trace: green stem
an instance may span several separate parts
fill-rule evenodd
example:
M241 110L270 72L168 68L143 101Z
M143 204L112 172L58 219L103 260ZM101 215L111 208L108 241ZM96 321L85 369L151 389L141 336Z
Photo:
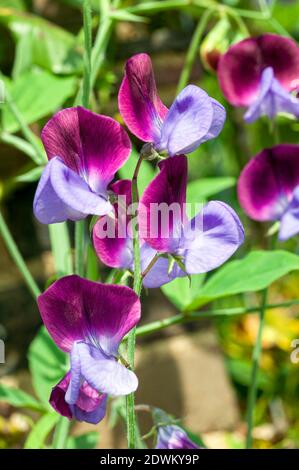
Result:
M92 37L92 22L91 13L90 0L84 0L83 7L83 17L84 39L84 44L85 48L84 57L84 66L83 83L82 106L88 108L89 104L91 89L91 59Z
M28 269L24 260L12 236L3 216L0 211L0 232L8 251L15 263L23 277L31 293L35 299L40 294L40 290L33 277Z
M142 285L142 277L140 259L140 248L139 239L138 222L133 223L133 237L134 259L134 277L133 288L135 293L140 297ZM127 418L127 432L128 448L136 448L136 427L135 404L134 392L126 396ZM128 361L132 370L134 370L135 349L136 333L136 327L131 330L128 336L127 348L128 356ZM135 206L139 201L138 191L138 174L143 158L140 156L135 169L132 181L132 202ZM138 217L137 210L136 212L136 217Z
M75 273L82 277L83 277L85 273L84 264L85 242L85 220L80 220L82 221L77 221L75 224Z
M70 422L67 418L63 417L61 417L55 429L54 435L53 437L53 441L52 445L54 449L64 449L66 446L68 434L70 426Z
M209 20L213 14L213 10L206 10L202 15L196 27L191 41L187 52L186 59L179 81L177 88L177 94L186 86L189 80L192 70L195 59L198 52L199 45L206 28L207 24Z
M137 328L136 333L137 337L145 336L159 331L174 325L183 324L200 320L204 318L224 317L229 316L235 316L254 313L258 313L262 309L260 305L252 307L240 307L225 309L208 310L204 311L183 313L161 320L155 321L143 326ZM295 299L290 301L279 303L266 305L265 308L267 309L286 308L295 305L299 305L299 299Z
M262 300L259 315L259 323L257 336L252 356L252 368L250 386L248 395L247 406L247 419L246 417L247 424L246 447L249 450L252 446L252 438L253 420L257 394L257 382L260 360L261 353L262 349L262 336L265 319L265 315L268 293L268 289L264 289L262 296Z

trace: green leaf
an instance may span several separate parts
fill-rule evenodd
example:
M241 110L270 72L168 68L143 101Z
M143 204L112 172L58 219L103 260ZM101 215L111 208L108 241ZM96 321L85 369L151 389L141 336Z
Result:
M17 408L25 408L41 412L45 411L44 405L35 399L35 398L21 390L16 388L10 387L4 384L0 383L0 401L4 401Z
M44 166L39 166L37 167L32 169L25 173L15 177L15 181L18 182L32 182L37 181L40 177L44 168Z
M176 306L178 310L184 310L193 300L197 296L200 289L203 283L205 278L205 274L200 274L191 276L191 287L190 282L187 277L179 278L174 279L171 283L166 284L161 287L162 291L171 302Z
M156 173L151 164L147 161L143 161L139 172L138 179L138 189L141 195L144 190L148 185L154 177ZM122 179L132 179L133 175L139 156L138 152L134 148L129 158L123 167L119 169L119 174Z
M233 177L212 177L210 178L204 178L189 182L187 188L187 203L194 203L201 202L210 197L235 185L237 180Z
M54 257L54 261L56 273L58 278L72 273L72 263L71 248L70 243L67 222L62 222L64 223L51 224L48 226L52 249Z
M38 449L43 448L45 440L58 421L61 416L57 413L50 412L41 417L34 425L25 442L24 447L26 449Z
M261 251L253 251L246 256L241 260L233 261L229 262L210 277L200 290L197 297L186 307L186 311L192 311L211 301L223 297L248 292L262 290L281 277L293 270L299 269L299 256L286 251L279 250L271 252Z
M133 14L129 12L124 9L119 9L121 10L112 10L109 14L109 16L115 20L121 21L132 22L136 22L143 23L150 22L148 18Z
M231 358L227 360L227 365L229 373L234 381L240 384L248 387L251 383L252 375L252 363L241 359L233 359ZM274 383L270 376L263 370L259 369L257 379L257 387L262 390L267 391L273 390L273 385Z
M74 94L76 81L74 77L57 77L45 71L35 69L23 75L13 82L11 82L7 79L5 80L12 99L15 103L27 124L31 124L44 117L55 112L59 106L63 104L65 100ZM13 133L19 131L19 125L4 102L3 109L3 126L5 131Z
M82 434L83 435L69 437L67 441L67 449L94 449L98 443L99 439L99 434L96 432L88 432L90 433Z
M50 408L48 401L52 387L58 383L66 373L66 355L61 351L58 348L50 337L45 328L46 327L42 327L37 335L30 345L28 357L29 363L29 368L32 376L32 380L35 392L42 402L49 408Z
M77 40L71 33L48 21L38 16L14 10L0 8L0 21L11 33L17 44L16 55L16 61L14 65L14 77L18 76L21 71L29 68L33 64L37 65L54 73L63 74L72 74L80 70L82 66L82 55L78 49Z

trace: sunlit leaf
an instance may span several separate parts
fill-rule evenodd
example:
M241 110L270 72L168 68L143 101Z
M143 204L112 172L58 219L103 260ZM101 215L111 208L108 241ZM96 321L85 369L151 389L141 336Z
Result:
M34 425L25 442L24 447L26 449L38 449L43 448L46 439L48 435L54 427L58 421L60 417L59 413L50 412L41 417Z

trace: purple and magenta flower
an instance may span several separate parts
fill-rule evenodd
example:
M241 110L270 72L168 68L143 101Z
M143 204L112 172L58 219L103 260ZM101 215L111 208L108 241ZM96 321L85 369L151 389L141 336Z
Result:
M167 425L165 426L158 426L158 432L157 443L155 448L158 449L199 449L200 447L193 442L182 428L176 425Z
M34 214L41 223L48 224L62 222L68 219L75 221L85 218L90 214L95 215L103 215L112 210L108 195L108 188L117 171L127 160L131 151L131 144L128 136L124 129L112 118L96 114L81 107L76 107L63 110L54 115L45 126L41 136L49 161L44 170L38 185L34 200Z
M299 101L292 93L299 89L299 48L295 41L289 38L267 33L257 37L245 39L234 45L221 57L217 70L220 86L226 99L234 106L248 107L247 111L244 116L245 122L251 123L263 115L267 115L272 120L280 111L299 117Z
M268 149L265 149L250 160L241 173L238 183L238 196L240 204L248 216L257 221L280 221L279 240L285 240L299 233L299 146L292 144L281 144Z
M189 85L181 91L169 109L164 105L158 95L151 60L147 54L142 53L134 56L127 61L125 71L125 76L121 85L118 98L120 112L129 130L142 141L150 143L158 153L166 153L170 156L192 152L202 143L218 136L223 127L226 114L222 105L197 86Z
M50 286L38 299L38 304L42 319L50 335L58 347L63 351L70 354L70 370L57 385L53 388L50 399L50 403L57 412L70 419L74 417L80 421L85 421L95 424L105 416L107 395L116 396L127 395L137 389L138 383L136 375L122 364L118 352L119 345L123 338L139 322L141 310L139 297L129 288L124 286L107 285L86 280L75 275L71 275L60 279Z
M149 273L147 283L148 287L159 287L177 277L207 272L223 264L238 248L244 241L244 231L241 223L237 215L229 206L222 202L214 201L207 203L195 217L189 220L186 211L187 156L176 156L171 159L167 159L159 164L160 172L153 180L145 190L141 198L139 208L139 226L141 238L152 248L163 255L159 264L155 264ZM169 265L169 254L173 262Z

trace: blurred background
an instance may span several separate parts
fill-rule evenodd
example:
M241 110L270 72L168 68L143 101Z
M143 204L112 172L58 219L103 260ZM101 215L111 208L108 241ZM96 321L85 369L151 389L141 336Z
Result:
M181 419L188 430L201 436L208 447L238 448L244 446L245 432L244 415L251 368L251 355L257 331L258 319L256 315L212 319L207 318L185 325L171 327L158 334L138 339L137 374L141 380L136 402L158 406ZM231 108L225 101L219 88L215 71L218 56L233 42L248 34L255 35L265 32L288 34L299 40L299 1L283 0L259 2L254 0L229 0L216 4L255 11L269 12L269 19L244 18L241 22L232 15L228 17L219 9L210 17L193 57L189 81L198 85L225 105L228 112L227 122L219 138L206 143L189 158L190 181L204 180L205 184L194 186L197 200L219 199L231 204L239 214L245 226L246 242L236 256L241 256L253 248L265 248L267 226L250 221L241 211L236 196L236 181L241 170L250 157L273 142L266 119L251 125L244 125L241 110ZM72 105L82 74L83 42L81 0L0 0L0 63L1 77L32 132L37 136L48 119L58 109ZM135 17L129 7L140 6L149 2L129 1L118 2L129 12L114 18L108 45L95 83L92 105L94 110L121 120L117 106L117 94L126 59L138 52L147 52L151 55L160 96L167 106L174 99L192 37L205 8L191 3L188 7L146 11ZM290 361L291 341L299 337L298 307L267 310L254 430L254 445L261 448L297 448L299 444L299 366ZM42 289L53 276L55 270L50 248L48 228L35 221L32 211L33 196L41 170L11 136L22 137L20 126L12 112L4 103L1 108L0 153L0 201L2 214L32 274ZM53 377L33 387L38 366L33 360L39 344L29 347L42 323L35 303L0 238L0 336L5 342L5 363L0 365L0 383L35 395L38 387L40 400L47 401ZM190 292L188 280L143 293L143 323L171 316L179 312L192 299L203 280L203 276L197 276ZM40 413L33 407L17 406L17 401L4 399L0 397L0 448L22 447ZM126 446L123 423L118 412L119 402L113 402L109 419L98 425L99 437L93 433L94 427L84 424L76 424L72 433L89 436L81 446L122 447ZM272 285L269 297L272 304L299 296L299 274L295 271ZM255 305L260 301L258 293L226 298L213 303L214 308ZM299 122L281 119L279 123L280 141L298 143ZM97 30L105 1L93 0L93 27ZM143 187L152 177L156 168L148 163L141 176ZM299 254L298 236L283 247ZM133 165L131 161L121 172L120 177L131 177ZM99 265L99 278L106 279L109 270ZM142 430L147 433L150 425L141 415ZM31 375L28 366L28 354L31 359ZM137 152L139 143L133 139ZM194 199L194 189L188 196Z

